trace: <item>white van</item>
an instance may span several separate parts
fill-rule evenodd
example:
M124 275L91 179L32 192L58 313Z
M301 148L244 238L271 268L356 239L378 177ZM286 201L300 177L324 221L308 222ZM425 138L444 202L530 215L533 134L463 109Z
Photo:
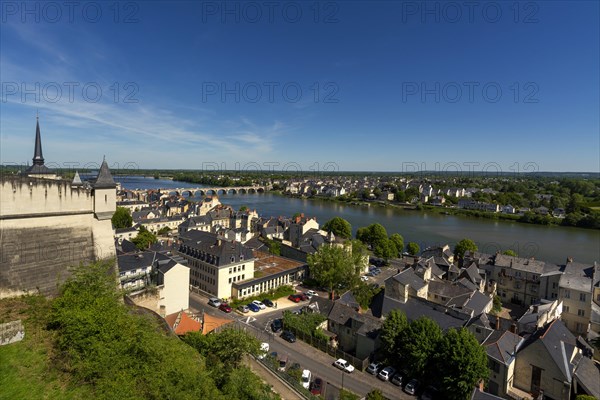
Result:
M301 382L303 387L308 390L310 386L311 378L312 378L311 373L309 370L305 369L302 373Z

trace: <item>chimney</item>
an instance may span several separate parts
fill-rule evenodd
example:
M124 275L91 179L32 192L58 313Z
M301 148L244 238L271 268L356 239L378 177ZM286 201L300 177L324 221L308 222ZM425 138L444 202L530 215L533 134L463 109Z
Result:
M495 329L498 330L500 330L500 317L497 316L496 319L496 325Z
M515 333L513 334L517 334L517 327L516 323L513 322L513 323L510 328L510 332Z

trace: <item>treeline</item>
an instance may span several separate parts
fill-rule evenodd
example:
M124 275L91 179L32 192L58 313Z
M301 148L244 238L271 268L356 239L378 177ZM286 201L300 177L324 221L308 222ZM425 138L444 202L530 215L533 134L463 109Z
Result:
M55 334L53 343L55 358L52 366L68 373L78 385L89 385L98 399L245 399L273 399L278 398L257 376L240 364L243 356L258 349L258 341L244 332L231 329L206 336L191 334L185 340L189 345L173 336L166 336L152 317L135 313L123 304L116 288L116 277L111 263L98 263L74 269L72 276L62 287L59 295L53 302L47 325Z

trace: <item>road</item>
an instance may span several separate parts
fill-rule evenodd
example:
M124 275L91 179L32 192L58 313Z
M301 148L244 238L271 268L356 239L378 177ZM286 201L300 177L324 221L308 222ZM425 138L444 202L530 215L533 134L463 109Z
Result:
M401 388L388 382L384 382L367 373L356 371L350 374L343 372L332 365L335 359L327 354L299 340L294 343L289 343L272 334L269 327L272 320L282 316L282 309L269 309L263 310L258 313L250 313L254 320L247 324L247 316L242 316L236 313L226 314L215 308L208 305L208 298L192 293L190 297L190 307L198 311L202 310L207 313L222 318L226 316L248 327L247 331L255 336L259 341L269 343L270 352L276 351L279 356L288 356L288 365L295 362L299 363L304 369L309 369L315 377L320 377L325 381L337 387L346 389L363 396L373 389L378 387L388 399L414 399L416 398L403 392Z

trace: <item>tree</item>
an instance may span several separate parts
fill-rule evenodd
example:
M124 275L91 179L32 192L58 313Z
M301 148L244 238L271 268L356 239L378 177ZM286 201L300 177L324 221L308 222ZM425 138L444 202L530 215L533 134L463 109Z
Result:
M258 340L253 336L243 330L231 328L226 328L220 332L209 335L204 335L200 332L191 332L185 335L183 340L194 348L210 362L213 363L219 362L223 364L223 368L229 371L237 368L241 362L244 355L251 354L258 354L260 347Z
M339 400L358 400L360 397L357 395L347 390L343 389L342 388L339 392Z
M335 217L326 222L323 226L323 230L330 232L337 236L347 239L351 238L352 234L352 228L350 223L346 220L340 217Z
M384 354L389 363L396 364L398 361L398 355L399 353L397 345L401 334L407 329L409 324L405 314L401 310L393 309L387 316L383 324L380 338L382 345L381 347Z
M358 228L356 238L360 240L364 243L369 245L373 250L377 244L388 239L387 231L381 224L375 223L363 228Z
M512 249L508 249L503 252L503 255L511 256L513 257L517 257L517 253L513 250Z
M244 205L239 208L239 212L244 212L248 210L248 207Z
M474 387L482 380L487 379L489 372L487 355L485 350L478 342L474 335L465 329L450 329L446 333L438 348L436 360L436 371L443 371L443 377L441 377L441 389L447 398L453 400L463 400L468 398Z
M143 250L148 248L152 244L157 242L156 236L150 232L143 226L141 226L139 231L135 238L132 239L132 243L134 243L139 250Z
M501 299L498 295L494 295L492 313L496 314L502 310L502 303Z
M420 248L418 244L414 242L409 242L406 248L407 252L411 255L415 256L416 255L420 252Z
M478 248L474 242L470 239L465 238L458 242L455 247L454 252L455 256L461 259L462 259L466 251L469 251L474 252L478 250Z
M395 233L390 236L390 240L395 244L398 251L398 253L401 253L403 251L404 247L404 241L403 237L399 234L397 233Z
M157 235L164 235L170 232L171 230L172 229L167 226L164 227L158 230Z
M375 256L383 258L387 261L391 258L398 257L398 249L395 244L391 239L386 238L379 241L375 244L373 251Z
M266 239L267 246L269 247L269 252L274 255L280 255L281 247L281 243L277 241L269 239Z
M344 286L356 281L360 273L361 264L357 261L363 257L354 253L353 246L348 246L342 247L324 244L320 246L315 254L308 255L307 259L309 267L310 275L321 285L328 288L333 297L334 291L334 287L340 285Z
M399 337L399 341L397 344L398 355L402 355L404 362L411 366L412 373L419 378L423 378L427 370L437 351L439 345L443 338L442 332L438 324L434 321L426 317L422 317L409 323L408 329L403 330Z
M123 207L117 207L117 208L111 219L112 224L115 229L119 229L131 227L133 222L132 216L127 208Z

